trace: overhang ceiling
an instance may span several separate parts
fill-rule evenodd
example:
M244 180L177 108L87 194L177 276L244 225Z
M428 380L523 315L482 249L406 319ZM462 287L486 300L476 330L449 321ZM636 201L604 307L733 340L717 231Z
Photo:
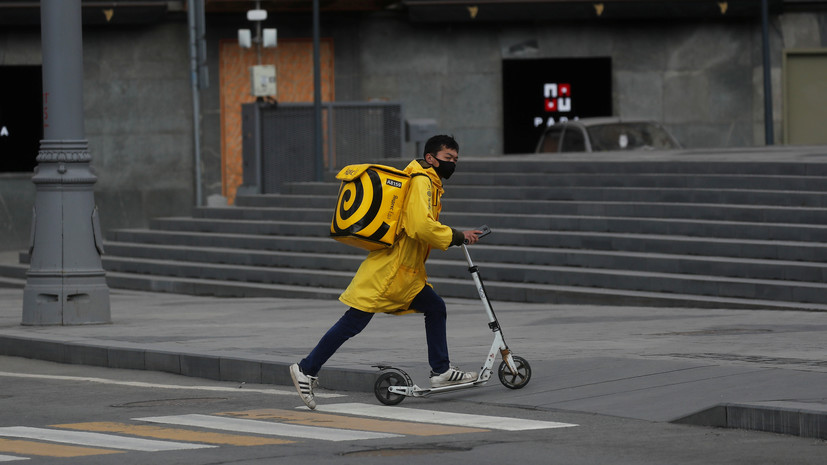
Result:
M611 20L654 19L731 18L760 17L762 1L758 0L514 0L510 1L494 0L400 0L412 22L436 23L437 22L464 23L479 22L520 22L584 20L607 21ZM780 13L783 5L783 0L769 0L770 11L774 14Z
M475 0L319 0L320 11L324 14L355 12L395 11L416 23L531 22L547 22L576 20L603 21L638 19L647 20L709 18L727 19L760 17L762 1L756 0ZM135 24L159 22L176 15L186 15L187 0L82 0L84 25ZM40 1L31 0L0 0L0 25L39 25ZM256 7L256 0L206 0L207 15L238 14ZM827 9L827 0L768 0L772 15L786 11L810 11ZM313 0L260 0L260 7L272 13L307 13L313 10Z

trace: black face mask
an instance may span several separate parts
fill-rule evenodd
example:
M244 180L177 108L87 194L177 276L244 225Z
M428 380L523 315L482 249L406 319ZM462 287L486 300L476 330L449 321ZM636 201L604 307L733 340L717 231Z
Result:
M440 177L445 179L449 179L454 172L456 167L456 163L437 159L439 162L439 166L435 166L431 165Z

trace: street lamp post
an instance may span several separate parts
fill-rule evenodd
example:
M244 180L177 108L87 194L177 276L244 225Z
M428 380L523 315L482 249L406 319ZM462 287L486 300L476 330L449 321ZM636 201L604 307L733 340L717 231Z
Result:
M41 0L41 17L44 138L41 142L33 181L36 187L35 203L32 222L31 259L24 292L22 325L69 325L111 323L109 292L101 262L102 240L93 189L97 179L90 169L90 156L83 123L83 74L81 8L81 0Z

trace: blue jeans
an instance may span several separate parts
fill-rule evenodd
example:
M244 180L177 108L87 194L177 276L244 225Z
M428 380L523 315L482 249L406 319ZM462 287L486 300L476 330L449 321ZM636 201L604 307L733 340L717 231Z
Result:
M410 308L424 314L429 363L433 372L438 373L444 373L449 367L449 360L446 323L447 317L446 306L443 299L429 286L425 286L414 299L411 304ZM350 338L358 334L367 326L374 314L362 311L351 307L327 332L308 356L301 361L299 365L303 373L310 376L316 376L325 362Z

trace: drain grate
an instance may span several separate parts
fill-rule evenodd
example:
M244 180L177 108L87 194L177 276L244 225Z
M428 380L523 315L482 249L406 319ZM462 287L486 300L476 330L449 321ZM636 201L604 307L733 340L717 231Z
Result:
M206 403L211 403L225 401L229 398L221 397L197 397L195 398L179 398L139 401L113 405L113 407L132 408L167 406L183 406L198 405Z

